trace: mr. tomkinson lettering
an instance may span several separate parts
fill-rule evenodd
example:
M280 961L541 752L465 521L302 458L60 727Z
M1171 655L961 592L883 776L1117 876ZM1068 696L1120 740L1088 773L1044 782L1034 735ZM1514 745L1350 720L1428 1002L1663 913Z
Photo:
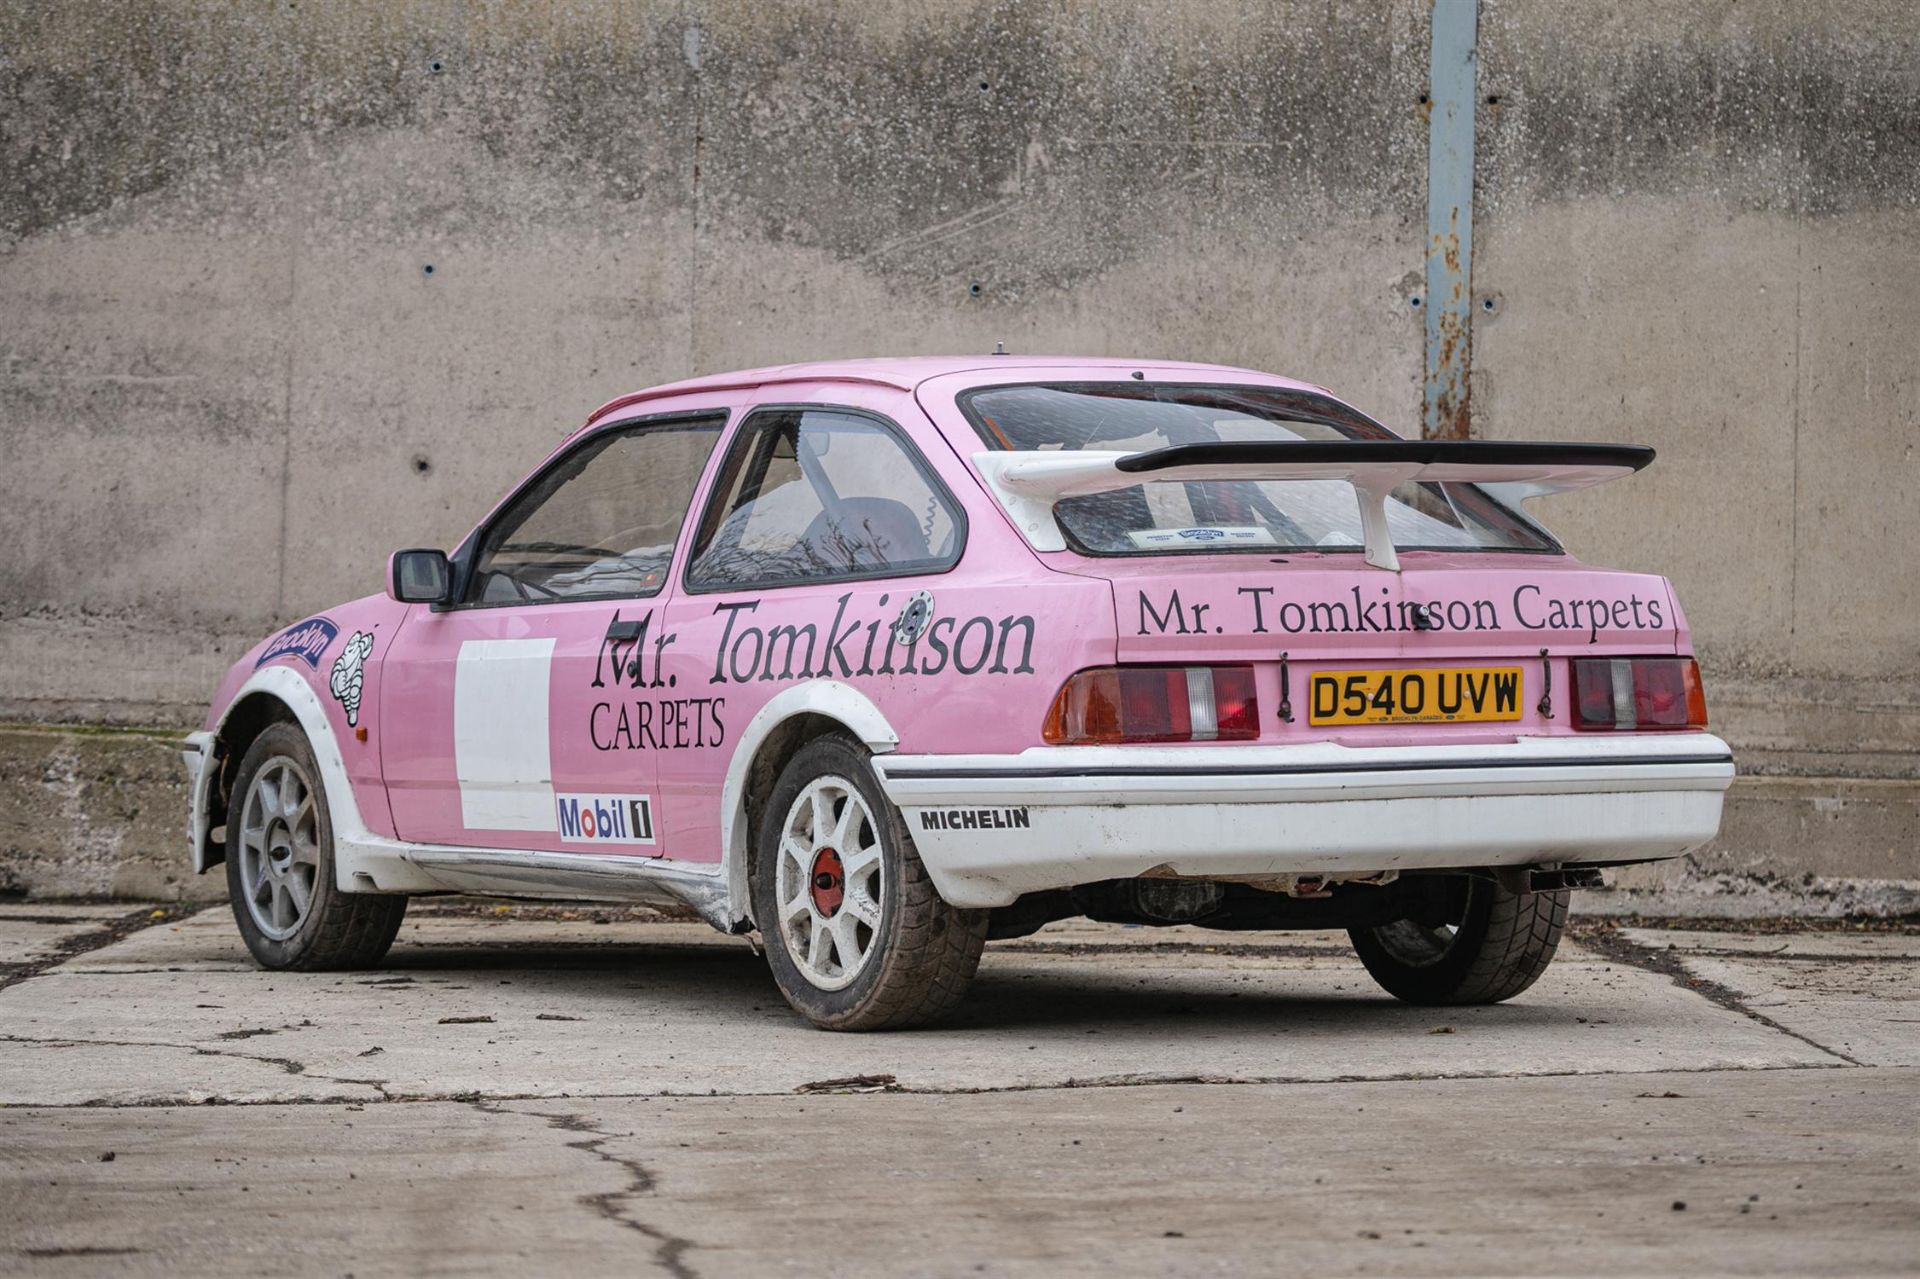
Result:
M838 596L836 612L828 623L783 623L763 627L749 619L760 607L760 600L717 604L714 612L726 616L708 683L714 684L875 675L937 675L949 669L960 675L1033 673L1034 617L940 616L908 644L899 645L889 617L847 617L851 593ZM884 608L890 597L883 592L875 605Z
M1379 598L1357 584L1333 598L1309 600L1286 599L1274 585L1237 587L1238 631L1254 634L1348 634L1409 632L1526 630L1587 631L1588 642L1595 642L1601 630L1666 630L1663 600L1634 594L1622 599L1558 597L1539 584L1528 583L1515 587L1504 608L1495 598L1393 600L1390 587L1379 587ZM1212 619L1213 603L1183 601L1177 588L1155 596L1142 589L1137 594L1136 635L1225 633L1229 627Z

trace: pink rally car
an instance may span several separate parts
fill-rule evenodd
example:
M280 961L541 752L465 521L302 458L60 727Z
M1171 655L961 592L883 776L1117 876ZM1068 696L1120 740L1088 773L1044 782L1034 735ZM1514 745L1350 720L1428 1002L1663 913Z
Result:
M410 893L685 903L725 932L759 931L776 983L796 1011L823 1028L868 1029L926 1022L960 1002L987 940L1024 935L1063 917L1232 929L1347 928L1365 967L1395 997L1433 1004L1503 1001L1534 982L1556 951L1573 888L1598 884L1601 867L1677 856L1714 836L1734 764L1707 721L1686 622L1665 579L1583 566L1519 508L1520 498L1609 481L1647 465L1651 450L1609 444L1405 441L1319 387L1238 368L1165 362L987 357L834 362L772 368L674 383L607 403L484 518L453 553L406 549L391 557L386 590L281 630L231 668L187 749L194 869L225 862L234 914L250 951L268 969L374 965L391 945Z

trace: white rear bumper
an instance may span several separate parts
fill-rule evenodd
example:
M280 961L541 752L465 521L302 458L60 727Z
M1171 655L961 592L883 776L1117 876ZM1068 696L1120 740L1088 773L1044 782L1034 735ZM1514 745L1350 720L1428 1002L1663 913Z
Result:
M878 756L872 761L892 802L902 810L924 862L944 898L965 908L1006 905L1022 893L1132 876L1160 867L1188 876L1336 874L1535 863L1649 860L1680 855L1714 837L1734 768L1727 743L1706 733L1525 739L1507 744L1356 749L1339 746L1089 747L1038 748L1002 756Z

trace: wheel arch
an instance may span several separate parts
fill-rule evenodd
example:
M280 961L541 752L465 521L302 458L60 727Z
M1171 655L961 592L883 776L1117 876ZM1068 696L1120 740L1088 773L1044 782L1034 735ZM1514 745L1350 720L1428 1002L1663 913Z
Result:
M224 861L224 847L214 848L208 833L224 823L235 773L254 739L274 722L293 722L305 733L320 769L335 837L359 838L365 831L343 757L321 701L308 682L287 666L269 666L253 673L234 696L213 730L212 755L194 799L194 871L201 873Z
M254 740L272 724L280 722L298 723L298 718L286 702L272 692L256 690L234 700L214 734L207 801L210 827L219 825L231 802L233 787L240 764ZM210 843L203 844L205 866L196 866L196 870L204 870L225 861L225 845Z
M896 750L900 738L886 717L863 693L839 681L821 680L791 687L776 695L756 714L743 731L728 767L721 798L721 843L730 922L736 933L753 925L750 884L754 837L763 804L787 759L810 740L836 731L854 738L876 754Z

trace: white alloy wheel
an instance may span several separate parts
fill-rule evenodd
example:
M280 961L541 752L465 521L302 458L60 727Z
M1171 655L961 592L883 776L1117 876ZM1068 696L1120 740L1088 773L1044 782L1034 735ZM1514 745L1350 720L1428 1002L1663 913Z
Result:
M280 754L267 760L253 776L242 809L239 849L241 882L245 903L254 924L271 940L284 941L296 934L312 906L319 872L319 832L313 785L304 768L292 758Z
M787 952L803 977L820 990L840 990L852 983L875 953L880 939L885 887L882 848L874 816L852 782L831 773L810 780L790 805L781 828L776 886L780 928Z
M958 1006L977 967L991 915L986 911L957 909L940 897L898 810L889 803L861 743L827 732L807 741L786 760L760 811L750 876L753 915L766 942L764 955L782 996L801 1016L823 1029L864 1032L926 1024Z

